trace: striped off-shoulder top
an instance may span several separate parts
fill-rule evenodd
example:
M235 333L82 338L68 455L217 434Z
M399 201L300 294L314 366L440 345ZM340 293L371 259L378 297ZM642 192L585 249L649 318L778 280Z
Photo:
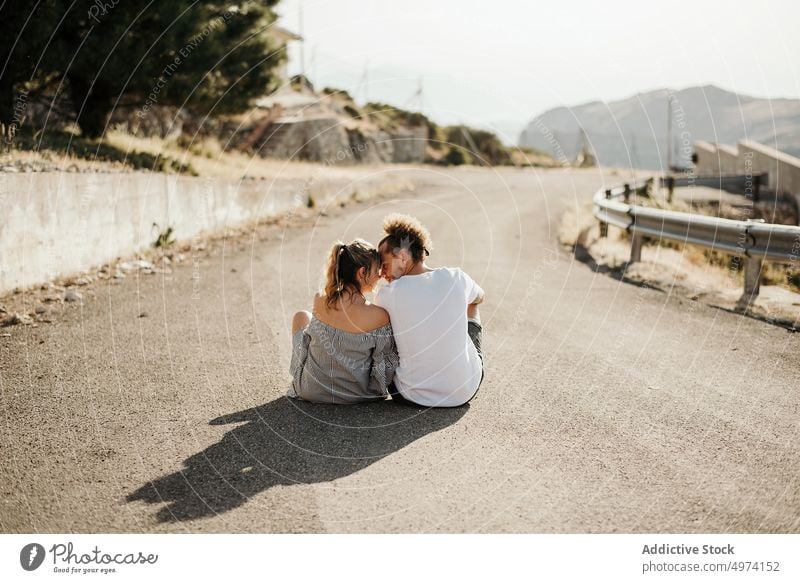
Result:
M387 388L393 379L395 370L399 365L399 359L393 335L391 324L368 332L356 333L340 330L313 317L309 325L293 336L290 370L292 380L287 396L323 403L348 404L386 398L388 392Z

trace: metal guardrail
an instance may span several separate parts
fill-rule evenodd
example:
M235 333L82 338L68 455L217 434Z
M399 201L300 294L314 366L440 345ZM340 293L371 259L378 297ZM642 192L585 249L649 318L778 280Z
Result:
M648 183L632 183L605 190L599 190L594 197L594 216L601 222L601 236L606 236L609 224L626 230L633 234L630 260L631 264L641 260L641 248L645 239L662 239L691 244L744 257L745 279L744 291L739 304L749 305L758 294L763 261L793 263L800 260L800 226L769 224L759 221L742 221L650 208L627 203L632 195L647 196Z

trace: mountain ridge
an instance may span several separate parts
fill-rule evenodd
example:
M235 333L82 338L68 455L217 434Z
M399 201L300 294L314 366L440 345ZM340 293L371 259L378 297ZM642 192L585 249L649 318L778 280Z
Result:
M600 165L662 170L667 164L667 131L668 109L672 112L673 164L686 165L690 161L693 142L699 140L735 145L740 139L754 140L796 156L800 155L800 99L784 98L762 98L733 92L712 84L679 89L663 88L640 92L625 98L609 101L595 100L573 106L560 106L550 109L535 117L520 134L519 145L557 153L574 160L582 146L582 130Z

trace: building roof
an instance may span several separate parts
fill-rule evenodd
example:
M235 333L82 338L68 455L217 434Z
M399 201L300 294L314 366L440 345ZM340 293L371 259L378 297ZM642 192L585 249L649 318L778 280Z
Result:
M292 41L303 40L302 36L292 32L285 28L274 24L269 29L270 33L280 41L286 43L284 42Z

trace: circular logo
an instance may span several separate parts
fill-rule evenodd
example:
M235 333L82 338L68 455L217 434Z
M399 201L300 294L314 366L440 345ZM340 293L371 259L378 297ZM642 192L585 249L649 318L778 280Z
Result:
M37 543L29 543L23 547L20 553L20 561L22 568L29 572L35 570L43 563L45 556L45 550L43 546Z

